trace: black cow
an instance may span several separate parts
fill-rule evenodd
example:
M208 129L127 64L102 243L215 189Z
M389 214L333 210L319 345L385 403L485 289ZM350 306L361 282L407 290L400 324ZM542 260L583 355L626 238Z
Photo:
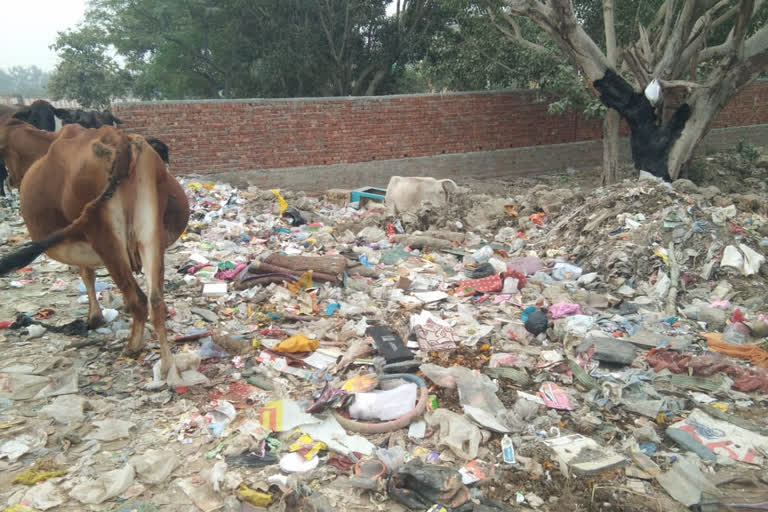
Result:
M34 126L39 129L49 131L56 131L56 118L61 120L62 125L71 124L79 124L86 128L98 128L104 125L114 126L123 122L108 111L86 111L79 109L63 109L55 107L45 100L37 100L27 107L23 107L14 114L13 117L24 121Z
M169 149L167 145L159 139L150 137L145 137L146 140L153 148L158 154L165 163L167 165L169 165Z
M26 122L41 130L55 132L56 128L56 118L60 119L62 125L71 124L79 124L86 128L98 128L104 125L115 126L123 122L109 111L86 111L79 109L63 109L57 108L45 100L37 100L27 107L6 107L0 108L0 121L9 116ZM148 143L152 146L166 164L169 164L169 157L168 146L157 138L147 138ZM0 155L0 196L5 197L5 181L8 176L7 170Z
M63 113L66 109L57 109L47 101L43 100L37 100L27 107L23 107L16 112L12 117L26 122L41 130L49 131L53 132L56 131L56 124L55 119L58 117L57 112Z
M110 112L105 110L101 112L93 111L85 111L78 109L74 110L60 109L55 109L55 115L61 119L63 125L70 124L79 124L84 127L89 128L98 128L104 125L114 126L122 123L122 121L116 117Z

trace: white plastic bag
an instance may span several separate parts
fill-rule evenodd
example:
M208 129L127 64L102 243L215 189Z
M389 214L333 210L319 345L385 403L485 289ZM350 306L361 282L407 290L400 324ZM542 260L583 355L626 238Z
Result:
M355 393L355 399L349 409L350 417L367 420L374 419L388 421L402 417L414 408L417 395L417 385L410 382L389 390L364 393Z

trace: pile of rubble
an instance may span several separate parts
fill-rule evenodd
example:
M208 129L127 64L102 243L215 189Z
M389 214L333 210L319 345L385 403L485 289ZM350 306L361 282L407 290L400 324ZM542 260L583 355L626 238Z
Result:
M167 383L159 376L158 352L149 350L135 361L120 355L131 325L120 296L105 270L98 274L97 287L107 325L89 332L83 324L88 300L74 270L46 258L0 281L2 330L0 380L0 511L362 510L499 511L526 508L540 510L753 510L764 507L768 489L767 350L768 213L765 192L728 194L681 179L673 185L643 178L585 192L576 188L535 187L505 198L459 189L444 203L395 214L375 199L350 204L349 191L330 191L321 197L184 180L193 210L188 230L166 255L166 298L179 380ZM5 200L0 238L10 250L27 235L13 200Z

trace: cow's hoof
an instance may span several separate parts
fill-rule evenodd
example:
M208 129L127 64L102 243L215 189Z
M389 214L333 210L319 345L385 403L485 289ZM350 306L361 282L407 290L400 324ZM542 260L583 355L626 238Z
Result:
M104 320L103 316L99 313L97 316L89 317L87 321L88 328L91 330L96 329L103 325L104 324Z
M142 353L145 347L131 347L130 345L125 347L123 351L124 355L132 359L137 359Z

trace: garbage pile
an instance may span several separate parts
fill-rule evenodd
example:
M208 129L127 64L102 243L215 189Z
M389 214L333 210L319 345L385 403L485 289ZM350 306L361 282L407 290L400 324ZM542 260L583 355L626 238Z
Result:
M44 257L1 281L0 442L0 511L80 510L146 511L363 510L496 511L519 510L765 510L768 493L768 302L767 291L768 211L765 193L727 194L683 180L671 185L648 178L589 191L538 186L506 198L457 189L445 201L396 212L374 196L351 202L350 190L330 190L320 197L275 190L248 189L184 179L193 210L188 229L166 255L167 323L181 382L164 382L155 343L135 361L120 354L131 325L121 297L105 270L97 273L97 289L106 324L90 332L84 323L88 300L76 270ZM26 231L13 198L3 202L1 237L4 252L25 240Z

